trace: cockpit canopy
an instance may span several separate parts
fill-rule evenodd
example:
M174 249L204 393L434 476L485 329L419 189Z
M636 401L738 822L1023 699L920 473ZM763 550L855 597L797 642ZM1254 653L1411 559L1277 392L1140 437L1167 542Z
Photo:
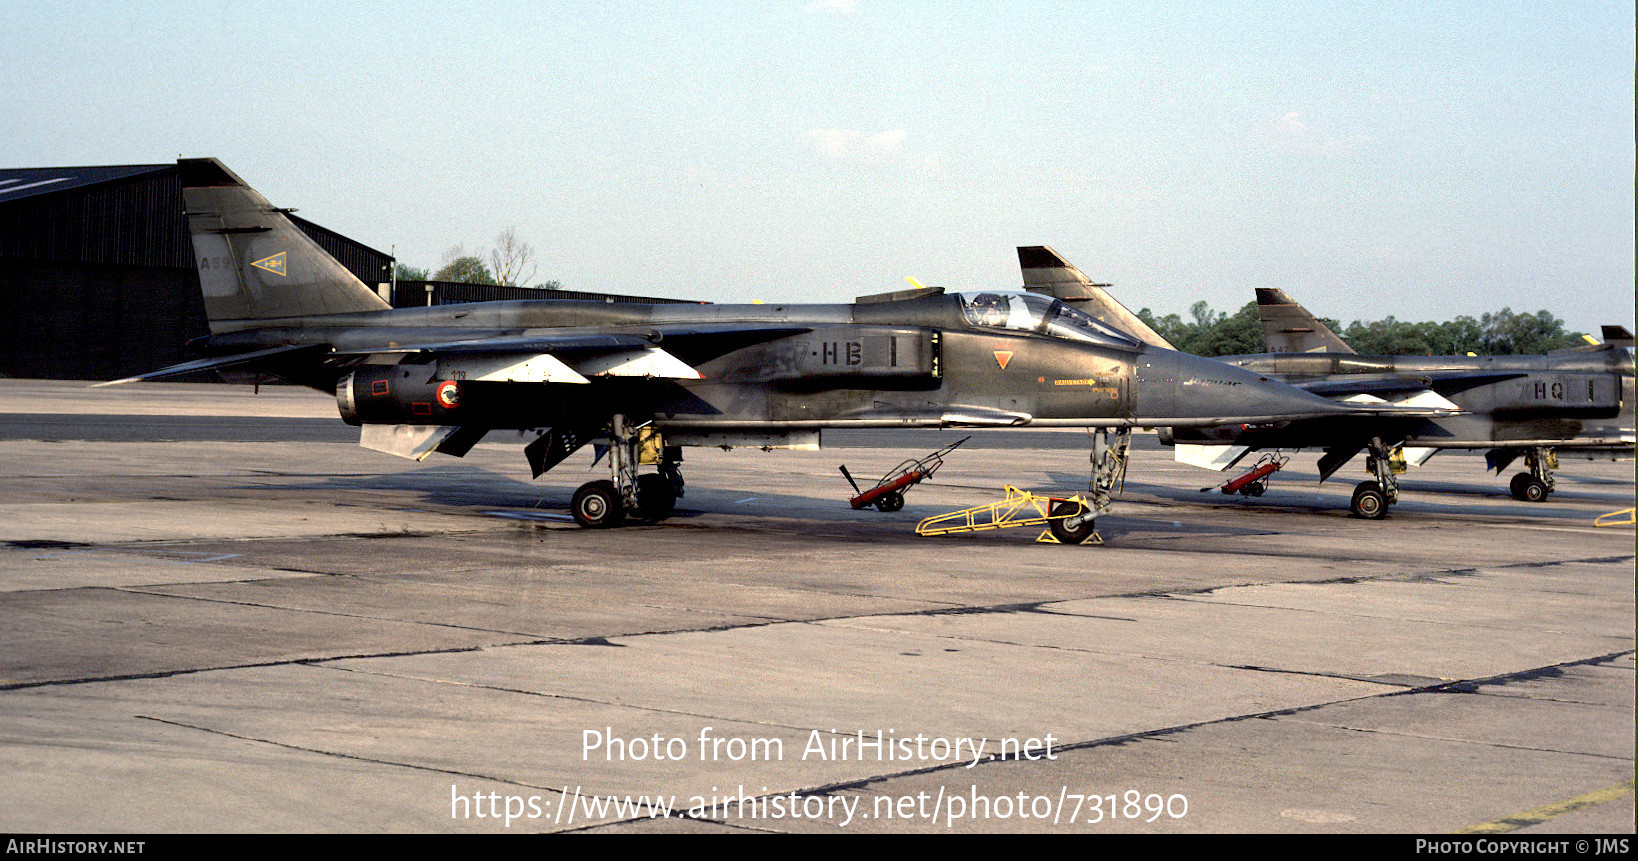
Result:
M1052 337L1060 337L1133 351L1141 345L1136 339L1055 298L1038 293L995 292L956 293L967 319L974 326L1032 332Z

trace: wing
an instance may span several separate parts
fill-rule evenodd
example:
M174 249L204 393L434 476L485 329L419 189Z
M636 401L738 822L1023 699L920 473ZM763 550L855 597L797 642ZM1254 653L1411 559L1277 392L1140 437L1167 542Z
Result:
M228 356L198 359L139 375L95 384L90 387L102 387L143 381L196 372L224 370L230 368L266 364L276 359L282 361L298 358L303 354L317 355L330 352L327 346L319 345L288 345Z
M1451 370L1409 374L1347 374L1306 381L1292 381L1291 385L1323 396L1344 398L1356 395L1367 395L1397 401L1407 393L1430 391L1443 395L1451 395L1479 386L1527 376L1523 371Z

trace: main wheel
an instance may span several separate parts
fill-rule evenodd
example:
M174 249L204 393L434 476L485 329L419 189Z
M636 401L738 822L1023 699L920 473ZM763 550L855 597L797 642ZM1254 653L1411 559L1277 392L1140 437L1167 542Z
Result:
M636 491L640 518L652 522L657 522L670 516L674 512L677 496L674 484L669 478L658 474L646 474L638 477Z
M1525 483L1531 480L1532 476L1528 473L1520 473L1514 475L1510 482L1510 492L1513 497L1520 500L1527 500L1524 488Z
M619 525L626 518L620 495L611 481L595 481L581 486L575 493L571 502L571 513L577 523L586 528L609 528Z
M1351 509L1354 515L1366 519L1382 519L1386 516L1387 506L1386 497L1377 482L1367 481L1356 486L1351 501Z
M1095 532L1095 521L1089 519L1073 529L1066 525L1066 518L1079 514L1084 510L1082 504L1066 500L1058 503L1050 509L1051 518L1048 524L1051 534L1061 543L1071 545L1081 544Z
M1532 475L1520 474L1526 480L1521 483L1521 493L1514 494L1520 499L1531 502L1543 502L1549 494L1546 484Z
M889 491L878 498L874 503L878 510L884 512L895 512L901 510L906 502L903 493L896 491Z

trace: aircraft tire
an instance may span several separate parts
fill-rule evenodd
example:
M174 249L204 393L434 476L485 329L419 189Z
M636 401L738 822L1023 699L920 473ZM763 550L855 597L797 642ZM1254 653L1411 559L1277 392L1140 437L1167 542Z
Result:
M581 486L575 493L571 502L571 513L577 523L584 528L610 528L620 525L626 517L620 496L612 481L594 481Z
M659 474L645 474L637 478L638 516L645 521L656 522L666 519L674 513L677 496L675 488L671 480Z
M1522 501L1527 500L1524 490L1524 483L1531 478L1530 474L1521 472L1514 475L1510 482L1510 492L1513 497Z
M1384 519L1388 509L1386 497L1377 482L1365 481L1356 486L1350 504L1351 511L1355 516L1366 519Z
M1516 495L1522 500L1530 502L1544 502L1550 493L1544 482L1543 482L1533 476L1520 474L1527 480L1521 482L1521 492Z
M905 497L901 492L895 491L891 491L878 498L874 504L881 512L895 512L901 510L905 503Z
M1058 519L1049 519L1048 526L1051 533L1060 543L1068 545L1080 545L1095 532L1095 521L1090 520L1073 529L1067 527L1065 518L1076 514L1083 510L1081 504L1066 500L1054 505L1050 511L1051 516Z

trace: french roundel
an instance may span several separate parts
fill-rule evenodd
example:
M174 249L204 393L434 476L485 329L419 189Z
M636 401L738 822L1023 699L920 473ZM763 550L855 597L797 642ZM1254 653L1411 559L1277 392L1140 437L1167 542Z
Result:
M459 386L456 381L451 380L441 383L436 390L436 396L440 405L447 409L452 409L460 405L461 395Z

